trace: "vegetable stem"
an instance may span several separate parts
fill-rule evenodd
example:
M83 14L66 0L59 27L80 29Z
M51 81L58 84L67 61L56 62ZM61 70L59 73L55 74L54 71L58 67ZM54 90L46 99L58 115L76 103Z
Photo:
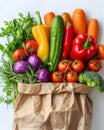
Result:
M83 46L83 47L87 49L90 48L90 42L89 44L90 35L88 35L87 39Z
M42 20L40 14L39 10L38 12L37 10L35 13L37 17L37 23L38 25L42 24Z

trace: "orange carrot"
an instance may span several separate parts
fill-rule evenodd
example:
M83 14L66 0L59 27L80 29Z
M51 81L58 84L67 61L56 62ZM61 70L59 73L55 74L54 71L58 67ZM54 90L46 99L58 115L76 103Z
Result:
M100 59L104 59L104 44L100 44L99 42L98 47L98 52Z
M67 23L68 22L72 23L71 17L69 13L67 12L63 12L61 15L63 19L64 23L65 26Z
M97 44L98 41L98 37L99 29L99 24L97 19L93 18L88 21L87 34L91 35L91 37L92 35L95 40Z
M50 27L52 21L55 16L54 12L49 12L45 14L44 17L44 21L46 25Z
M72 18L72 20L75 32L76 35L82 33L86 33L87 26L86 15L83 9L78 9L80 8L76 9L73 11Z

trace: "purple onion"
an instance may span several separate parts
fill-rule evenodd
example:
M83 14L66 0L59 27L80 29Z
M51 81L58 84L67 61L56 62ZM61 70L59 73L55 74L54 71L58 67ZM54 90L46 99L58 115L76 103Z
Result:
M27 61L31 67L32 66L34 69L38 69L41 64L41 60L40 59L37 55L33 54L29 56L28 55Z
M13 66L13 71L16 73L22 73L27 71L28 69L28 63L26 61L22 60L20 61L16 61L14 65Z
M48 82L50 80L51 76L51 74L49 70L45 68L41 68L43 69L38 70L36 74L37 74L37 79L41 81L42 82Z

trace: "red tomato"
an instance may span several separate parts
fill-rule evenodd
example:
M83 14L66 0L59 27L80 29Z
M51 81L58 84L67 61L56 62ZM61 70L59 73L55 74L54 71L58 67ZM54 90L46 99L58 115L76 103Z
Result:
M64 77L62 73L58 71L54 71L56 72L53 72L51 78L52 82L58 83L59 82L63 82L63 79Z
M66 77L66 81L69 82L77 82L78 80L78 74L77 73L73 71L69 71L68 73L67 71Z
M24 50L22 49L16 49L13 54L13 58L15 61L22 60L26 58L26 54Z
M102 64L100 60L101 59L93 59L89 61L87 67L88 65L88 69L92 71L96 71L96 72L100 70L102 66Z
M61 60L58 64L58 70L63 73L64 72L68 70L69 68L69 66L71 62L72 61L68 60L64 59L66 60Z
M27 40L24 45L25 49L28 54L32 54L37 52L38 47L38 43L36 41L32 40Z
M71 66L73 71L77 72L81 72L84 68L84 63L80 60L75 60L72 62L72 66Z

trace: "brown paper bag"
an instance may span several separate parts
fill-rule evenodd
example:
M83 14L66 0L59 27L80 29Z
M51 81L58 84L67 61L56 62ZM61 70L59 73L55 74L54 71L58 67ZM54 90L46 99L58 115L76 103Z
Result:
M91 89L85 85L77 83L46 83L28 84L19 83L18 86L19 95L18 95L15 106L14 115L13 130L91 130L92 110L92 102L89 98L87 94L89 93Z

